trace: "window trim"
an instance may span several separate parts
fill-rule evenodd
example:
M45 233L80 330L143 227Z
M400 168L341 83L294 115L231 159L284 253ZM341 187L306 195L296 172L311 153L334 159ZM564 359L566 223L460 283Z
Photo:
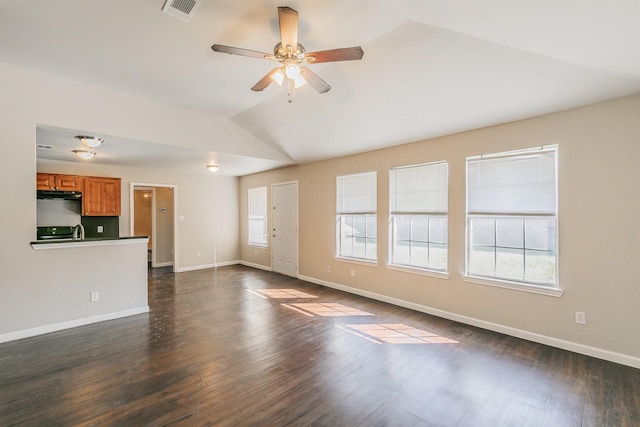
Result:
M559 298L563 296L564 292L563 288L557 287L545 286L536 284L529 282L517 282L495 278L490 278L482 276L476 276L468 274L463 274L462 278L464 282L477 284L494 287L543 295L555 297Z
M439 278L449 278L449 241L448 237L449 229L449 172L449 163L446 159L432 162L394 167L389 169L389 186L388 195L389 201L388 234L388 254L387 267L392 270L408 272L410 273L426 275ZM397 217L403 216L433 218L445 218L447 223L446 256L446 267L443 271L434 268L403 264L394 263L393 259L394 237L394 229L393 220ZM397 200L392 197L393 190L391 185L392 179L392 174L394 171L425 167L443 165L446 167L446 191L447 201L444 210L416 212L417 211L403 211L397 209ZM435 243L428 240L427 244Z
M247 246L252 247L264 249L269 247L269 231L268 216L269 211L268 202L268 188L265 186L250 188L247 191ZM250 228L252 199L251 196L252 192L256 190L261 190L264 189L265 195L265 201L264 232L265 239L264 243L255 242L251 241L251 235Z
M472 156L466 158L465 178L466 200L465 225L465 271L461 278L466 282L539 294L557 297L561 297L565 291L560 287L559 272L559 235L557 231L559 222L558 207L558 145L549 145L526 149ZM502 217L506 218L513 217L546 217L555 219L556 223L555 260L555 283L549 284L543 284L536 282L510 280L506 278L476 275L469 272L470 252L471 248L470 225L471 216ZM553 214L538 213L480 212L469 212L469 178L468 171L470 161L489 160L505 158L539 156L537 155L554 152L555 168L555 210Z
M364 265L377 265L378 261L378 240L377 236L378 218L378 200L377 193L378 173L376 169L372 171L360 172L336 176L336 194L335 219L336 223L335 228L335 237L334 252L336 260L345 260L349 262L360 263ZM340 253L341 247L342 217L348 216L361 216L366 219L367 216L373 216L376 222L375 253L375 259L362 258L349 256L344 255ZM359 175L372 175L374 179L373 194L375 202L368 209L355 211L351 209L338 210L341 204L341 199L343 195L341 191L341 178L354 177ZM365 255L366 253L366 241L365 243ZM374 208L374 210L369 209Z

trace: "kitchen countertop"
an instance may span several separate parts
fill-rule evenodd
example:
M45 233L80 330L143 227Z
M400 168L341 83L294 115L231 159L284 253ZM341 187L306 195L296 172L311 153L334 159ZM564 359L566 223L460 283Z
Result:
M49 249L57 249L77 247L99 246L125 244L132 244L137 243L142 240L148 241L149 236L132 236L130 237L108 238L92 238L80 240L80 239L75 240L71 239L55 239L32 241L30 244L34 250Z

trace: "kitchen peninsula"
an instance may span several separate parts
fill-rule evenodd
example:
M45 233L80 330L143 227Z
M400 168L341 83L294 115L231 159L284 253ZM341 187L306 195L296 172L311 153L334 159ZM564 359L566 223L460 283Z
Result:
M148 312L147 269L147 251L148 237L120 237L109 233L109 219L114 220L116 233L120 212L120 183L118 178L90 178L73 176L56 175L47 187L65 187L41 189L50 193L43 195L38 208L40 226L79 226L87 219L98 218L95 228L100 227L96 236L88 237L40 239L29 242L34 254L33 265L37 267L30 272L30 280L36 283L45 283L48 291L47 304L52 310L33 311L24 327L8 333L0 334L0 343L80 326ZM56 191L67 191L69 198L57 198ZM42 188L44 174L38 174L38 186ZM86 191L95 191L88 205ZM81 192L82 201L74 196L74 192Z
M49 305L56 308L47 313L49 319L44 327L36 315L32 320L34 327L0 335L0 342L10 341L85 325L148 312L147 269L147 237L125 237L113 239L99 239L56 241L35 241L30 243L35 253L37 269L32 273L37 280L47 283L49 288L56 291L50 293Z

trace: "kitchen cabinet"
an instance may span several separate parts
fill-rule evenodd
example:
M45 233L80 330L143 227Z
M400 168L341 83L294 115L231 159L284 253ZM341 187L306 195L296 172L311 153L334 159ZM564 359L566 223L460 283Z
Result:
M82 197L82 216L119 216L121 213L121 178L90 177L84 177L84 189Z
M55 174L41 173L37 173L37 190L46 190L69 191L83 191L84 177L73 175Z

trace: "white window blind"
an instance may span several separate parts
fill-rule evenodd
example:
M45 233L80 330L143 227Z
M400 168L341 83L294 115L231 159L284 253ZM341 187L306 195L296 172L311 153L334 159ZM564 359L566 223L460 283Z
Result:
M529 214L556 215L556 151L555 146L534 152L525 152L509 155L484 158L480 157L467 159L467 207L469 214Z
M337 177L337 212L345 214L348 213L360 213L375 212L377 207L376 192L376 172L364 173Z
M248 243L262 246L267 245L267 188L264 187L249 189L248 192L248 212L249 216L248 233Z
M420 213L440 215L447 213L448 197L447 174L447 162L391 169L390 174L390 190L391 214L412 213Z

